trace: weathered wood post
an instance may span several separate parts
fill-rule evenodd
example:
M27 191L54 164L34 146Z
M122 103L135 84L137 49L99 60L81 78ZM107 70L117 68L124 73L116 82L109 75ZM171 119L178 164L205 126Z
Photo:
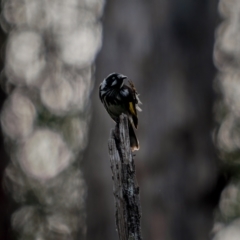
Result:
M128 120L126 115L122 114L119 122L113 130L112 128L111 134L108 145L109 149L110 160L113 177L113 191L115 200L116 210L116 222L118 234L120 240L142 240L140 223L141 213L139 190L136 179L135 166L132 152L130 147L130 143L128 125Z

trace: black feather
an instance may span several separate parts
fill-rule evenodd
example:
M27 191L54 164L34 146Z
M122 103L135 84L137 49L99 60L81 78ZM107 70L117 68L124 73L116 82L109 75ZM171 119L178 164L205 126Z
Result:
M103 80L99 87L99 97L105 108L109 114L112 119L116 122L118 122L120 115L123 113L127 115L129 120L129 126L130 144L133 151L139 149L139 143L134 130L134 126L137 130L138 124L137 110L141 110L138 105L140 102L138 95L135 88L131 82L130 87L124 84L123 80L127 78L127 77L121 74L115 73L111 73L107 78ZM130 110L130 103L132 103L133 111Z

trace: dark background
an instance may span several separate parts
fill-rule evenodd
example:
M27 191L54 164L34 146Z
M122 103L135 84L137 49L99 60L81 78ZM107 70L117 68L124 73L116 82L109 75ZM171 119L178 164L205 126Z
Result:
M214 127L213 116L213 105L215 97L213 86L216 70L213 64L213 57L214 33L219 21L217 10L217 1L198 0L142 1L110 1L106 3L103 19L103 45L96 62L96 83L92 95L92 120L89 138L89 143L84 162L85 175L88 186L87 211L88 239L118 239L115 231L114 204L112 190L111 173L107 148L107 142L110 131L114 124L105 111L98 98L98 87L102 80L111 72L118 72L128 76L134 83L140 95L143 112L139 113L139 128L137 132L140 142L140 150L136 155L136 162L138 182L140 186L142 209L142 227L144 239L156 240L161 239L174 239L193 240L208 239L213 223L213 211L218 201L220 190L222 186L221 177L217 169L217 161L211 135Z

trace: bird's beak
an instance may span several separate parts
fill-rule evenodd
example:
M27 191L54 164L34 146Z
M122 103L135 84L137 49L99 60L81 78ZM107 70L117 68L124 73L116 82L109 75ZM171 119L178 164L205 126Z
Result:
M121 74L119 77L124 80L125 79L128 77Z

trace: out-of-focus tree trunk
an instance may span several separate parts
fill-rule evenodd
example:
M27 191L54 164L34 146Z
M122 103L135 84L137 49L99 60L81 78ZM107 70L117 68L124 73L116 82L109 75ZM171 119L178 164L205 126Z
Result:
M240 134L239 130L240 116L240 44L240 30L240 2L236 0L231 1L221 0L219 3L219 12L223 18L221 25L217 29L216 39L214 53L214 58L218 71L215 84L215 88L220 98L216 101L215 114L216 119L219 125L215 135L216 145L219 151L219 155L221 159L221 164L223 172L229 180L228 184L222 192L218 211L215 216L216 217L213 232L214 236L214 240L229 240L238 239L240 235L240 180L239 176L240 170L239 162L240 152Z
M101 26L99 19L102 13L104 1L64 0L27 0L23 1L15 0L4 0L2 4L2 27L8 36L6 47L4 71L1 77L2 85L8 97L3 106L1 116L1 123L5 138L5 146L11 160L5 170L3 181L6 190L17 205L16 209L11 218L12 229L16 232L17 239L84 239L86 234L85 213L85 203L86 187L79 161L87 144L90 114L89 107L89 98L93 83L93 74L92 67L97 53L101 46Z
M212 113L214 94L212 87L215 74L212 58L215 28L217 21L217 0L168 0L164 1L152 0L148 1L138 0L130 1L126 0L120 1L114 0L107 2L103 21L104 31L103 47L97 61L97 83L93 96L94 115L92 124L90 144L85 165L87 182L93 186L89 189L88 208L89 215L88 222L88 239L104 239L108 240L117 238L114 228L114 205L112 198L111 173L109 169L108 155L106 145L110 128L114 125L103 108L98 98L98 85L110 72L119 72L131 78L139 91L143 106L143 112L139 114L139 126L137 133L140 143L140 150L136 154L135 160L139 185L141 190L143 239L156 240L163 239L186 240L203 240L207 239L213 223L212 213L218 197L213 194L216 183L217 173L215 163L214 148L211 137L211 132L213 128ZM97 206L94 196L100 192ZM98 218L102 219L100 224Z

